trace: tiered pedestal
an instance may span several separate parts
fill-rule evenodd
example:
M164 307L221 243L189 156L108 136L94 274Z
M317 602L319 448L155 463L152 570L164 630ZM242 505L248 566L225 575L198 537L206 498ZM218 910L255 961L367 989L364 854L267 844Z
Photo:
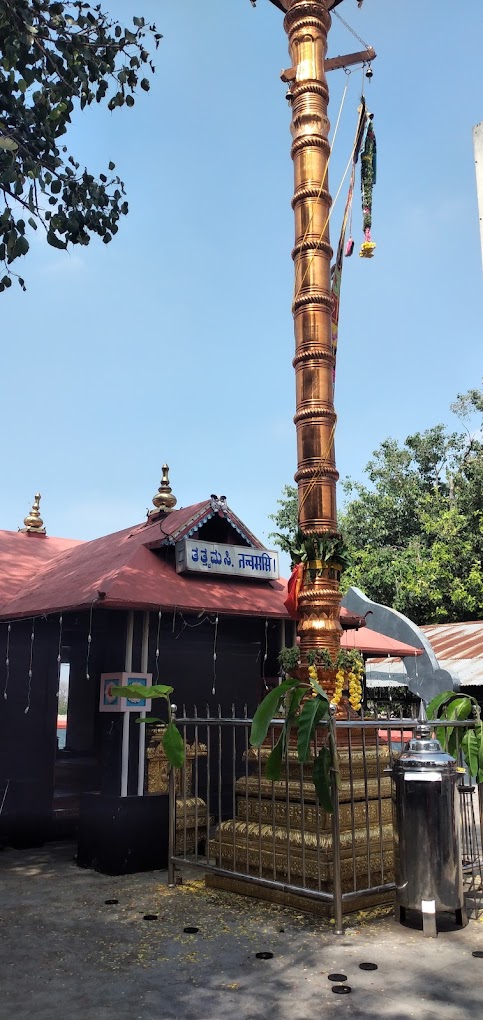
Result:
M332 818L318 803L311 777L311 764L302 767L297 760L295 749L290 749L283 779L273 783L264 777L264 764L271 750L264 746L258 750L250 749L247 757L258 764L260 758L260 774L241 777L236 783L237 813L235 818L222 822L210 842L210 857L221 870L238 872L312 890L332 892L333 883ZM388 750L369 746L339 748L341 779L339 818L342 892L351 892L390 883L393 879L393 834L390 778L382 773L389 758ZM207 877L207 884L331 915L331 904L295 893L259 886L247 879L232 878L211 873ZM388 892L369 894L343 903L345 912L392 900Z
M202 798L191 795L192 785L192 774L194 759L208 756L206 745L198 743L190 745L186 743L185 775L182 770L175 770L176 813L176 833L175 850L176 854L184 854L192 852L206 841L208 823L206 802ZM169 764L162 745L163 727L156 727L152 735L146 752L147 762L147 794L169 794Z

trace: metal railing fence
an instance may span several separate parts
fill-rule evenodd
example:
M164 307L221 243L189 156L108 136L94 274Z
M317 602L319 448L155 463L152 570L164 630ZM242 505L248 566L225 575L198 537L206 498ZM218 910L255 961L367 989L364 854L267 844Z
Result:
M276 743L283 720L273 719L266 741L259 750L250 746L251 721L245 708L238 715L233 705L231 714L184 712L176 721L185 741L186 755L182 770L170 772L170 838L168 884L175 885L175 869L189 866L202 867L227 882L239 880L256 888L311 901L311 907L334 918L335 932L342 932L344 912L391 901L394 890L394 855L392 817L391 780L387 770L394 755L400 751L418 724L414 718L381 719L377 718L337 719L335 729L340 768L340 783L332 776L333 813L326 812L318 801L311 776L312 762L302 765L297 760L296 743L290 743L281 779L272 783L265 775L265 761ZM463 868L472 911L478 915L482 910L481 801L469 776L463 776L461 796ZM313 751L314 757L327 738L327 726L322 722L317 728ZM455 733L462 735L472 722L438 723L431 725L456 726Z

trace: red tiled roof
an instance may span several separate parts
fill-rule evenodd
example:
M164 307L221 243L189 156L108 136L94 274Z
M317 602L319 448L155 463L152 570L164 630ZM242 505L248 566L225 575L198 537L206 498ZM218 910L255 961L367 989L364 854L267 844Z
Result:
M29 545L51 543L58 542L55 555L39 564L26 556L13 584L3 584L0 605L0 617L11 619L26 616L33 616L86 607L96 601L100 605L113 608L154 608L175 606L188 611L219 611L227 614L284 617L288 616L282 602L286 595L285 582L249 582L239 579L184 576L177 574L173 562L168 563L159 555L159 547L178 540L213 515L210 500L171 513L166 517L138 525L89 542L79 543L29 536ZM0 555L0 575L5 562L16 562L14 546L17 534L4 532ZM230 510L227 518L241 534L259 548L261 544ZM99 602L99 592L106 593Z
M284 603L286 596L286 581L248 581L238 578L223 578L177 574L172 560L166 561L161 550L193 532L215 513L209 500L172 512L166 516L87 542L78 542L0 531L0 618L11 619L85 608L96 602L99 607L152 609L175 607L188 611L217 611L225 614L288 618ZM262 548L261 543L227 507L227 519L255 548ZM365 620L341 608L342 626L365 626Z
M30 578L41 570L49 562L68 549L80 544L77 540L50 537L31 533L22 532L0 531L0 606L21 589Z

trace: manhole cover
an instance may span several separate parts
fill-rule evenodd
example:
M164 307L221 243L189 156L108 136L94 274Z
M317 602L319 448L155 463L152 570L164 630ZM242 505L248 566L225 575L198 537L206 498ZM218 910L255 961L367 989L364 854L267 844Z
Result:
M119 900L114 898L109 898L111 899L106 899L105 902L106 905L115 905L119 903Z
M266 960L272 959L273 957L273 953L268 951L261 951L263 952L258 952L255 954L257 959Z
M378 965L375 964L370 962L364 962L359 964L359 968L366 971L374 971L378 969Z
M334 982L345 982L347 979L347 975L340 973L333 973L328 975L328 980Z
M349 994L352 990L350 986L343 984L334 984L332 987L332 991L337 994Z
M143 916L143 919L147 921L153 921L158 919L158 915L154 914L147 914Z
M472 951L472 956L476 958L483 958L483 952L482 950Z
M183 928L184 933L191 934L195 934L199 932L199 928L194 926L187 926Z

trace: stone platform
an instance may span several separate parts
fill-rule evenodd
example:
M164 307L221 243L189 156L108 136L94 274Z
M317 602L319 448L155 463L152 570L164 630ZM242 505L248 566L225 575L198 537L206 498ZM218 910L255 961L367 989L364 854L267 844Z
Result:
M333 886L332 815L324 810L318 802L311 778L311 763L301 766L297 759L295 748L290 748L282 779L273 783L264 777L264 766L271 748L264 746L248 751L247 760L258 768L260 774L243 776L236 782L236 817L222 822L217 828L209 843L209 857L224 874L209 873L206 880L209 886L248 894L327 915L332 913L332 904L311 897L304 898L299 887L331 894ZM389 760L388 748L369 746L339 747L341 786L339 793L339 819L342 892L362 893L344 904L347 911L391 901L392 897L388 892L363 894L363 890L392 883L394 874L391 780L384 772ZM251 876L274 881L287 888L273 890L250 881Z

